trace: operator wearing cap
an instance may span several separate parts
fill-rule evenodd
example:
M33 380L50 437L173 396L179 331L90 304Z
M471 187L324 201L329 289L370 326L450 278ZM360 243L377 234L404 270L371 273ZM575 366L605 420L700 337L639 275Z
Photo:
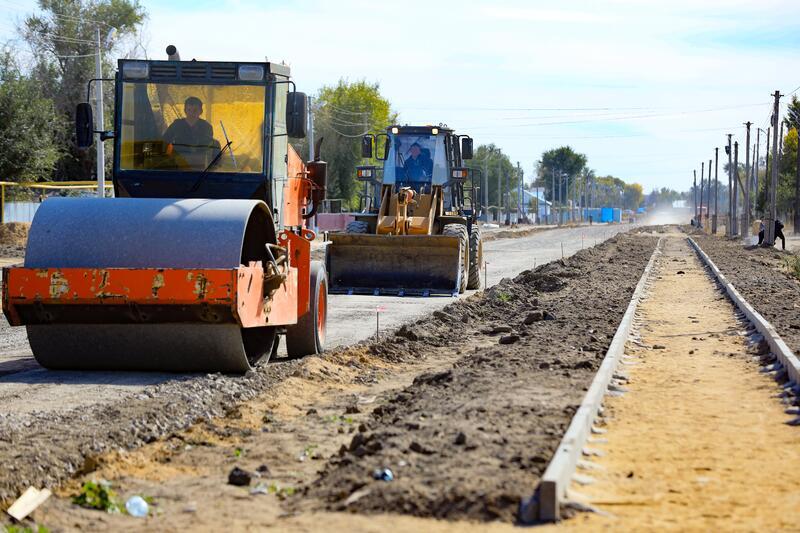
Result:
M411 181L422 181L427 177L432 176L433 162L428 154L423 153L421 146L415 142L409 149L410 158L404 161L404 168L407 179Z

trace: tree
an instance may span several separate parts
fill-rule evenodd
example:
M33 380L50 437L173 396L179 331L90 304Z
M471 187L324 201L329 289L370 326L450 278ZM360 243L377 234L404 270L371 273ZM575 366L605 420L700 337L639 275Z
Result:
M4 50L0 56L0 177L5 180L18 181L35 181L41 177L50 174L60 153L53 136L53 125L56 121L56 113L52 101L43 96L40 85L22 74L11 50Z
M777 200L777 207L779 212L785 213L794 210L794 203L798 147L798 130L793 127L785 136L783 140L783 145L779 169L779 180Z
M554 198L553 182L555 181L556 193L562 204L567 197L567 185L572 183L586 165L587 159L585 155L577 153L570 146L564 146L559 148L546 151L538 162L537 168L539 176L549 198Z
M800 130L800 101L796 95L793 95L791 101L787 107L787 115L784 119L784 123L787 129L787 130L793 128L796 130Z
M626 184L623 187L623 207L627 209L634 210L641 206L644 199L643 188L640 184L636 183Z
M487 187L487 196L481 191L481 203L484 196L488 197L488 206L500 206L501 197L498 193L498 181L501 187L499 191L504 194L502 201L505 206L505 199L506 185L510 186L511 191L516 191L520 178L515 167L509 158L500 148L493 144L479 145L474 152L473 160L467 162L468 166L482 170L484 183L475 184L482 188Z
M380 94L379 84L365 81L349 82L341 79L336 86L323 86L313 101L312 112L314 116L314 139L323 137L322 156L328 163L328 198L341 199L352 207L357 207L358 189L356 179L356 167L363 162L360 149L362 135L369 133L385 133L387 127L397 121L397 114L391 110L390 102ZM307 139L295 144L295 148L304 156L307 151Z
M54 102L57 117L53 129L56 141L62 150L53 175L53 179L86 179L92 176L94 153L76 148L74 136L74 114L77 103L85 101L87 82L95 77L96 31L100 30L104 77L111 77L114 67L110 59L118 47L122 46L127 38L135 34L145 17L144 8L135 0L39 0L38 4L43 13L27 17L19 31L28 44L35 59L31 69L31 78L41 85L43 96ZM110 125L113 106L113 84L105 84L106 119ZM113 27L117 39L106 39Z

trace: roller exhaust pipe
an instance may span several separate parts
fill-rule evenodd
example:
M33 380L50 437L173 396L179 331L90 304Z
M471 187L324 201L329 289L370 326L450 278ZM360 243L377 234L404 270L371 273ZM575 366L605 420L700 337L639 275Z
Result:
M180 56L177 49L174 45L168 45L166 49L166 52L168 56L168 60L175 61L180 61Z

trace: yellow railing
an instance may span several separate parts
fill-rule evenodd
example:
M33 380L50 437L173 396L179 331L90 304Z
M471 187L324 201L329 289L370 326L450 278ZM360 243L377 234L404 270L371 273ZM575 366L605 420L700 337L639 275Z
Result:
M34 189L54 190L59 189L75 190L86 189L97 189L97 181L74 181L52 182L20 182L0 181L0 223L5 223L5 187L14 187ZM105 189L113 188L113 183L109 182L105 184Z

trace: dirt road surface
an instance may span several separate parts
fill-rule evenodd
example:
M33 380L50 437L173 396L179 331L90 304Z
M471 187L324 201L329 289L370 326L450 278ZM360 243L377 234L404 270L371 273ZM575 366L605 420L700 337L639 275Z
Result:
M648 235L622 236L567 260L543 266L505 281L490 290L455 302L375 343L362 343L317 357L269 365L245 377L187 377L110 404L65 412L0 417L0 460L11 467L0 478L0 493L15 496L26 483L62 487L36 515L37 521L54 528L128 528L172 530L187 526L207 529L277 527L311 531L325 524L352 525L340 511L358 512L365 530L384 520L387 512L425 519L472 520L476 523L423 522L402 518L407 530L427 527L484 530L486 520L512 524L520 497L529 496L600 362L657 239ZM69 502L81 479L110 479L123 499L137 493L155 498L154 516L144 521L78 508ZM262 485L264 495L225 483L233 465L261 474L248 489ZM394 482L373 480L372 472L377 467L393 469Z
M733 305L714 282L684 238L678 235L665 238L662 256L656 262L654 283L639 308L641 340L625 347L632 364L624 366L629 378L626 395L607 399L604 431L591 446L605 454L591 459L595 468L581 472L595 478L592 484L572 487L606 514L582 515L567 527L591 530L605 528L617 531L721 531L786 531L796 529L800 518L800 498L795 477L787 475L786 466L800 464L800 430L787 424L791 419L777 396L781 389L769 375L761 373L759 361L748 348L745 330L749 326L736 318Z
M10 328L3 317L0 322L0 402L3 406L3 412L9 414L61 411L109 402L114 402L127 395L135 396L147 391L150 386L185 380L186 376L158 373L117 373L105 372L85 373L48 371L38 366L30 353L24 328ZM630 226L597 226L543 231L523 238L494 240L485 244L484 250L487 263L488 282L490 287L506 277L512 277L523 270L561 257L562 249L566 257L581 249L603 241ZM381 329L388 331L453 302L451 297L408 298L332 295L329 297L328 340L330 348L354 343L375 335L376 307L383 307L380 319Z

